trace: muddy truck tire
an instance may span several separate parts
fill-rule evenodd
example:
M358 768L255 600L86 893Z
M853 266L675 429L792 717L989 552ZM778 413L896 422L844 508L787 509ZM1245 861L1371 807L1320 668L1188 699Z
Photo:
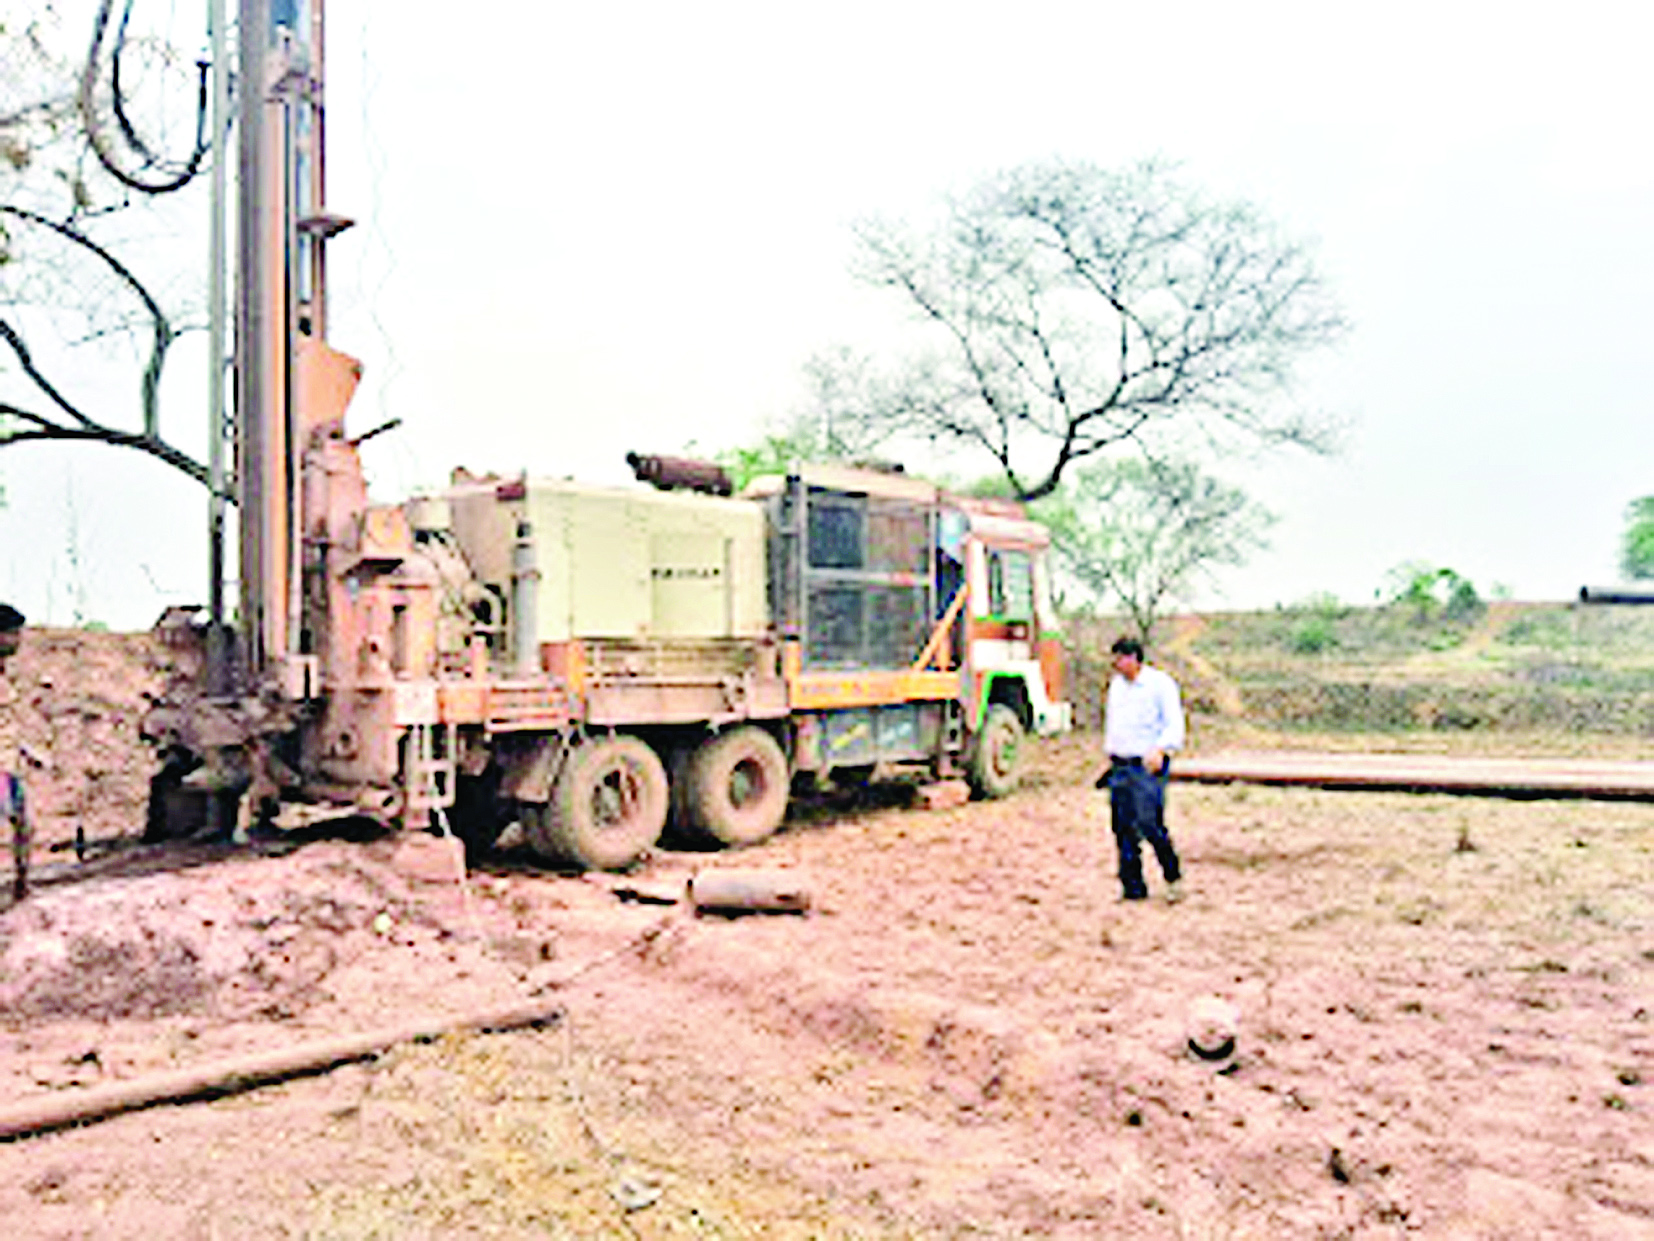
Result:
M973 793L979 798L995 799L1007 796L1015 790L1019 782L1019 756L1026 733L1017 714L1005 705L995 704L989 707L982 729L971 749L967 774Z
M691 829L702 838L721 845L735 847L754 844L773 834L784 820L790 792L790 771L780 744L765 729L750 725L739 727L710 738L695 751L687 765L684 799Z
M615 735L588 740L572 749L555 784L550 804L523 806L522 821L525 834L535 852L548 859L594 870L621 870L635 863L658 841L667 819L669 781L659 755L646 743L635 737Z

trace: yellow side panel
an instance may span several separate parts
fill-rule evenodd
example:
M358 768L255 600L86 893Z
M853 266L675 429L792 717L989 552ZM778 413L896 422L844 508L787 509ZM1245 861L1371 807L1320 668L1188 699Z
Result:
M944 700L959 697L961 682L960 674L955 672L878 671L855 673L802 673L790 678L790 704L795 709L819 709L860 706L873 706L912 701Z

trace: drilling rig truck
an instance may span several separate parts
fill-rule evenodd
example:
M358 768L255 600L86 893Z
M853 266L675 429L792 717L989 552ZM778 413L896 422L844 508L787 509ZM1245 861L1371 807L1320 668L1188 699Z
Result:
M670 822L717 845L751 844L777 829L798 782L871 778L900 769L967 778L978 795L1002 796L1014 788L1021 739L1070 726L1046 565L1047 533L1014 502L959 497L894 468L800 463L733 494L717 467L674 457L631 456L637 485L598 487L528 473L478 476L456 469L447 488L391 505L370 501L359 446L345 419L361 366L326 343L325 247L349 223L323 209L320 0L272 11L269 0L242 0L241 82L262 85L241 98L233 487L239 531L239 606L234 627L196 610L163 616L162 637L179 650L182 674L145 723L164 760L152 786L151 837L272 815L284 803L306 803L408 825L445 822L474 849L515 819L536 852L585 868L622 869L646 853Z

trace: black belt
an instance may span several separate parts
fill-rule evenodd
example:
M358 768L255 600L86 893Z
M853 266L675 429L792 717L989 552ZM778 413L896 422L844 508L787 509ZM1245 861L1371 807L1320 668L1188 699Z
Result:
M1143 757L1129 757L1109 755L1110 766L1119 767L1134 767L1141 768L1144 764Z

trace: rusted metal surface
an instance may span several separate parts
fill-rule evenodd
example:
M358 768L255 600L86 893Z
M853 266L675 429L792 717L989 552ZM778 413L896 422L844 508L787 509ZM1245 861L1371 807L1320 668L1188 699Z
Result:
M1179 757L1173 764L1173 779L1203 783L1247 783L1309 786L1335 789L1446 792L1519 798L1564 797L1618 800L1654 800L1654 763L1579 759L1472 758L1434 755L1232 751Z
M631 452L625 457L636 478L664 490L680 488L728 497L733 491L732 482L726 470L715 462L675 456L649 455Z
M572 718L573 706L566 688L555 683L499 680L485 683L485 722L489 733L532 731L554 731L566 728ZM447 690L452 693L456 687L448 685Z
M654 678L631 683L616 681L589 686L585 696L586 720L590 725L623 727L641 720L653 723L712 723L718 726L749 719L777 719L788 715L787 683L782 680L748 676L720 678Z

